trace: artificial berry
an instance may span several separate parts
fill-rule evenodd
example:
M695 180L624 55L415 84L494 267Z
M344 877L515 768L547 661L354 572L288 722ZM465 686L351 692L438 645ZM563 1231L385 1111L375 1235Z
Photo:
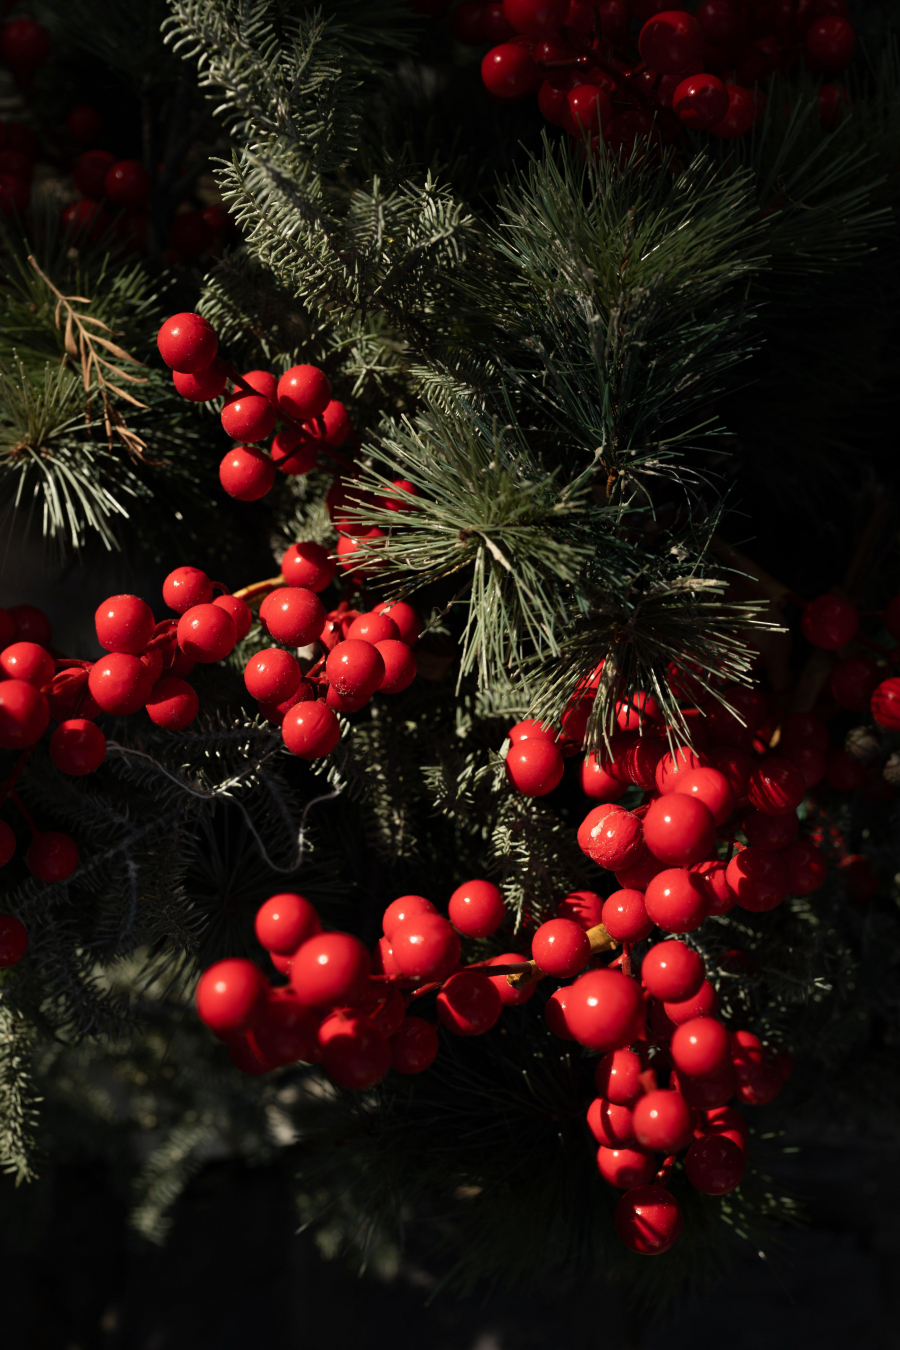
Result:
M366 1019L335 1012L321 1023L318 1034L323 1065L330 1078L339 1086L352 1090L363 1090L372 1086L382 1078L390 1066L391 1056L388 1041L381 1032Z
M42 881L50 883L58 883L67 880L75 871L79 862L79 854L77 846L70 836L58 831L46 831L33 836L26 852L26 863L32 874Z
M668 74L676 74L685 71L701 58L703 49L703 33L695 18L681 11L674 10L657 14L646 22L640 32L638 44L641 57L653 70Z
M152 673L137 655L114 652L94 663L88 675L88 687L91 695L104 712L120 716L132 714L144 706L153 684Z
M647 848L643 847L636 861L626 867L616 869L615 876L620 888L625 889L632 889L645 892L648 884L656 875L665 870L665 865L653 856Z
M727 1030L721 1022L710 1016L691 1018L678 1025L671 1041L670 1052L674 1063L679 1072L690 1077L703 1078L718 1076L731 1064L730 1044Z
M884 728L891 731L900 730L900 677L892 677L878 684L872 695L870 704L872 715L875 721Z
M455 1034L465 1036L481 1035L490 1029L499 1018L503 1005L499 994L493 982L483 973L471 970L464 970L451 975L446 981L436 1000L439 1020L449 1030Z
M280 648L268 648L258 653L249 660L244 671L245 686L252 697L267 702L277 704L289 698L297 689L301 680L301 670L295 658Z
M728 95L728 109L722 120L710 129L710 133L720 139L736 139L746 134L757 119L757 103L754 91L735 84L727 84L726 88Z
M328 756L340 740L340 725L333 711L322 702L304 702L287 711L282 722L282 737L289 751L300 758L315 759Z
M830 683L832 695L840 706L857 712L862 712L868 709L872 695L879 682L879 668L869 657L850 657L840 662L832 673Z
M352 1005L365 993L371 969L371 962L367 951L357 939L346 933L333 932L314 934L304 942L294 956L291 966L291 984L297 997L302 1003L315 1007L333 1006L340 1003Z
M266 981L259 968L247 960L235 958L218 962L203 972L197 985L196 1002L199 1017L215 1034L225 1037L237 1034L248 1029L261 1009L266 993Z
M268 454L253 445L236 445L226 453L219 465L219 479L224 491L237 500L247 502L259 500L270 490L275 480L276 468Z
M651 1180L657 1169L654 1157L646 1151L635 1148L611 1148L601 1145L597 1152L597 1166L602 1177L610 1184L619 1189L628 1191L636 1187L645 1187Z
M602 921L603 897L594 892L585 890L572 892L557 905L556 916L574 920L586 931L594 927Z
M176 569L168 575L163 583L162 592L164 603L181 616L193 606L212 602L213 594L212 584L206 573L199 569L191 566L183 566Z
M211 324L199 314L186 312L172 316L164 322L159 331L157 343L162 358L169 367L180 372L194 373L208 366L216 357L218 345L217 336Z
M592 136L602 134L612 121L613 109L605 91L590 83L577 85L566 94L567 115L564 124L567 130L576 137Z
M679 1001L665 1001L662 1006L664 1013L673 1027L678 1027L693 1019L709 1017L713 1016L718 1009L718 999L714 986L705 978L698 991L692 997Z
M390 1042L391 1065L399 1072L405 1074L415 1074L425 1071L434 1062L440 1045L435 1027L423 1019L413 1015L407 1015Z
M776 852L749 846L735 855L728 864L726 874L728 885L736 896L738 906L753 912L765 912L779 906L787 896L790 882L789 871L783 859L784 851Z
M0 967L5 968L18 963L26 953L28 945L28 933L21 921L14 916L6 914L0 914Z
M398 925L415 916L430 915L436 915L437 911L432 903L423 896L413 894L400 897L387 906L383 916L383 931L388 940L392 938L395 929Z
M641 981L653 997L661 1001L679 1002L693 997L699 990L705 977L705 969L702 957L693 949L678 940L662 942L650 948L643 959L641 967Z
M369 643L357 640L345 640L336 645L326 659L325 672L330 684L338 695L344 698L367 700L378 688L385 675L384 661L376 648Z
M680 1206L667 1189L657 1185L645 1185L629 1190L621 1199L616 1207L614 1222L616 1233L625 1246L640 1255L658 1255L670 1249L679 1238L683 1225L683 1218Z
M705 761L690 746L681 746L670 752L663 754L657 764L654 777L657 790L664 795L674 792L676 779L679 774L702 767Z
M690 1141L693 1131L691 1111L683 1096L677 1091L658 1089L647 1093L636 1102L633 1113L634 1134L639 1144L646 1148L669 1155L681 1151Z
M315 694L312 684L302 679L297 688L290 697L278 703L271 703L264 700L258 703L260 714L273 726L282 726L286 714L297 704L315 699Z
M227 1039L226 1047L229 1060L242 1073L254 1075L262 1075L270 1072L277 1066L271 1063L263 1057L262 1053L251 1039L252 1033L248 1032L236 1039Z
M618 942L636 943L649 936L654 926L654 921L650 919L645 908L644 895L639 891L631 889L621 889L612 893L604 903L602 913L602 922L610 936Z
M627 782L610 774L602 765L597 754L593 753L584 758L581 768L581 787L587 797L599 802L614 802L624 794L628 786Z
M636 862L644 850L643 834L640 821L631 813L618 806L605 804L594 808L584 819L578 829L577 840L580 848L593 861L602 867L617 872Z
M50 758L56 767L67 774L79 776L94 773L106 756L106 736L91 720L76 718L59 723L51 736L49 746Z
M856 635L859 624L858 610L851 602L837 595L825 594L807 604L801 616L801 630L811 645L828 650L836 650L850 642Z
M559 784L563 776L564 764L562 753L554 742L542 737L528 737L511 746L505 761L505 777L519 793L532 797L543 796L553 791Z
M323 414L332 398L330 384L324 372L316 367L308 364L291 367L278 380L276 393L278 406L282 412L303 423Z
M394 622L388 615L375 611L368 611L360 614L350 623L345 635L349 639L356 639L366 641L374 645L387 640L399 640L399 630Z
M416 677L418 666L416 657L406 644L399 640L389 639L374 644L384 663L385 672L379 687L380 692L391 694L401 692L408 687Z
M533 39L552 38L557 36L559 28L565 22L570 0L502 0L505 17L516 32Z
M46 729L49 719L49 712L45 697L31 684L21 679L7 679L0 682L0 747L8 749L21 749L34 744L40 739Z
M155 626L155 619L149 606L137 596L124 594L110 597L99 606L95 613L95 628L98 642L109 652L121 652L137 654L143 651L153 634Z
M583 970L591 954L590 942L584 929L571 919L554 918L539 926L532 939L532 957L543 971L558 978L569 978Z
M673 796L684 795L689 796L703 803L710 812L716 825L721 825L731 813L735 800L735 793L727 777L718 770L711 767L703 767L675 775Z
M518 1006L530 999L536 991L537 986L534 982L522 988L510 984L506 975L488 976L497 991L504 1006ZM488 966L524 965L529 959L519 953L505 953L489 959Z
M267 951L281 955L293 955L304 941L321 931L321 922L314 906L304 897L295 893L278 893L267 900L258 910L255 919L255 930L257 938Z
M795 840L798 832L799 819L794 811L774 816L757 810L752 810L743 817L741 827L749 844L755 847L776 851L785 848Z
M735 1189L743 1179L746 1163L744 1151L730 1139L719 1133L714 1133L697 1140L689 1148L684 1161L685 1170L689 1181L700 1191L712 1195L723 1195Z
M16 642L4 648L0 654L0 668L5 678L24 681L39 689L50 682L53 677L55 669L54 659L44 647L32 642Z
M267 1062L275 1066L297 1062L312 1063L323 1058L318 1044L319 1015L316 1011L302 1004L287 991L278 990L272 992L257 1014L250 1037L251 1043Z
M506 911L501 890L491 882L481 879L476 879L462 884L451 895L448 905L449 920L461 934L475 938L482 938L492 935L506 919Z
M27 78L43 64L50 50L50 35L41 24L30 18L23 17L12 20L0 27L0 56L19 79Z
M237 390L227 397L220 416L223 428L228 435L237 441L257 442L270 435L274 427L277 415L275 408L264 395ZM272 481L274 481L275 468L272 464Z
M213 604L200 604L192 607L181 615L177 627L178 645L188 657L198 662L209 664L223 659L232 651L237 640L237 630L231 615L221 608Z
M207 366L193 373L173 371L173 383L178 393L187 400L195 402L205 402L218 397L223 393L227 382L227 376L224 366L216 359Z
M317 638L325 621L325 608L318 596L312 591L303 588L287 586L272 591L262 602L259 613L271 636L286 645L298 647L306 646Z
M334 577L337 561L329 557L327 549L315 543L306 541L296 543L290 546L282 559L281 566L282 575L288 586L301 587L318 593L326 589Z
M855 44L855 35L851 24L841 17L827 15L815 20L807 30L804 45L804 59L809 70L816 74L832 74L844 69L851 61Z
M253 622L252 612L243 600L233 595L224 594L215 598L213 603L230 615L235 624L237 641L241 642L248 634Z
M558 741L558 732L552 725L544 723L537 719L524 719L511 727L507 733L507 738L513 746L521 741L532 739L538 739L553 742Z
M505 42L492 48L484 57L481 63L481 74L484 85L495 98L503 102L516 101L524 97L533 89L538 69L529 51L523 46L515 42ZM557 0L545 0L550 5ZM504 0L504 8L509 1Z
M591 1049L603 1052L619 1048L630 1043L641 1021L643 1004L638 983L618 971L603 969L586 972L565 990L564 1020L570 1035L581 1044Z
M616 1148L631 1143L634 1138L632 1111L626 1106L613 1103L602 1097L598 1097L592 1101L588 1109L586 1119L588 1127L598 1143L609 1148Z
M748 797L752 806L765 814L778 815L793 811L801 804L806 792L806 785L801 771L792 761L783 756L768 756L751 773L748 784Z
M685 933L693 931L701 925L710 913L710 902L709 893L701 875L685 868L675 868L661 871L648 882L644 894L644 903L647 915L650 921L669 933Z
M69 203L61 212L61 221L64 229L72 234L85 236L93 242L100 242L108 233L111 226L111 217L99 204L86 200Z
M286 427L277 432L272 441L270 449L271 458L278 471L287 476L302 476L310 472L317 465L320 441L304 428Z
M417 612L408 602L402 601L384 602L376 606L376 612L388 615L398 628L400 640L410 648L414 647L418 641L422 629L421 621Z
M551 1033L559 1039L574 1040L574 1036L568 1025L567 1014L567 1007L568 997L571 992L571 987L561 987L554 991L547 1000L544 1011L545 1020Z
M785 848L778 855L788 870L788 890L790 894L802 896L810 894L817 890L824 884L827 874L827 862L820 849L809 840L800 839Z
M743 1116L733 1108L726 1106L706 1111L703 1129L706 1135L715 1134L730 1139L740 1148L742 1152L746 1152L749 1132L747 1124Z
M652 853L663 862L686 867L703 859L709 854L715 844L715 823L710 810L696 796L674 790L666 795L651 802L642 823L644 841ZM687 779L692 782L697 775L691 774ZM723 778L723 791L728 787Z
M640 1057L629 1048L619 1048L604 1055L598 1063L594 1072L594 1083L599 1093L611 1102L619 1105L631 1107L643 1092L641 1077L642 1071Z
M150 177L143 165L137 160L122 160L113 164L106 173L104 181L105 196L117 207L133 210L144 210L149 200L151 185Z
M167 675L154 683L146 699L146 712L155 725L172 732L183 730L195 720L199 710L199 698L192 686L177 676Z
M460 953L460 939L449 922L436 913L411 913L393 926L390 940L394 961L399 971L408 978L430 980L446 978L458 965Z
M720 916L730 911L736 903L736 899L727 882L727 863L717 860L706 860L693 866L690 870L693 874L699 877L705 890L709 906L709 915Z

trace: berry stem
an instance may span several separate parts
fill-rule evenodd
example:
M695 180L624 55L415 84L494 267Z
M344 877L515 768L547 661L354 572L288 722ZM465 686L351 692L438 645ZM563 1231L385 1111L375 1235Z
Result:
M279 574L278 576L267 580L253 583L232 593L235 598L241 599L248 603L252 600L261 599L272 590L286 585L283 575Z
M11 789L8 794L9 798L18 809L25 821L33 837L37 837L40 833L31 815L22 802L16 791Z

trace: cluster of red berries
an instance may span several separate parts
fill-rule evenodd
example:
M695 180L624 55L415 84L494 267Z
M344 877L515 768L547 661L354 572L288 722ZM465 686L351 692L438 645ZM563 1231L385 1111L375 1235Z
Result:
M888 731L900 731L900 678L894 676L884 679L885 663L896 666L900 648L888 650L860 635L860 616L856 607L844 597L828 593L815 599L804 608L801 618L802 631L810 644L824 650L837 653L859 641L880 653L882 661L857 653L841 656L830 674L830 691L836 703L846 709L858 712L870 711L876 723ZM883 626L894 641L900 643L900 595L892 599L879 616ZM846 755L848 772L862 774L863 770Z
M25 83L45 61L50 51L50 36L46 29L35 20L25 17L20 17L0 26L0 58L20 82Z
M463 0L453 13L453 31L460 40L475 45L488 41L496 43L481 61L484 85L499 101L514 101L536 93L543 117L581 140L590 135L595 146L602 137L614 154L627 158L637 143L672 143L684 127L730 140L747 133L761 114L765 98L757 87L777 71L790 72L800 60L815 75L831 75L847 67L856 41L844 0L779 0L775 3L752 0L701 0L693 15L683 6L646 0ZM833 83L820 86L820 116L824 125L834 125L848 96L845 89Z

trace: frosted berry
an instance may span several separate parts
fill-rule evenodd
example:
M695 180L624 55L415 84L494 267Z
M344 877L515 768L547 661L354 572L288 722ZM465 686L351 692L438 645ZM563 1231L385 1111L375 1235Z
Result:
M733 1141L720 1134L710 1134L693 1142L684 1159L685 1171L690 1182L700 1191L712 1195L722 1195L734 1190L742 1181L746 1166L745 1153Z
M195 605L211 603L213 598L212 584L206 573L199 569L191 566L178 567L166 577L162 589L163 600L168 607L180 615Z
M317 367L306 364L292 367L281 376L277 384L277 402L280 411L304 423L324 413L331 399L331 390L327 375Z
M151 689L146 702L146 711L152 723L168 731L179 731L184 729L194 721L199 711L199 698L192 686L179 677L168 675L158 680Z
M291 966L291 984L297 997L302 1003L315 1007L325 1007L340 1004L352 1006L365 992L371 970L370 958L364 946L352 935L339 932L315 934L306 940L295 954Z
M728 1034L723 1024L714 1018L706 1016L687 1020L677 1027L671 1041L671 1055L676 1068L685 1075L701 1078L714 1076L724 1071L730 1064L730 1046Z
M416 1074L425 1071L435 1060L439 1047L438 1035L434 1027L423 1019L414 1015L407 1015L398 1030L390 1040L391 1067L404 1074Z
M218 962L203 972L197 985L196 1001L199 1018L218 1036L236 1035L250 1027L263 1005L266 991L266 981L258 967L244 959L233 958Z
M26 852L26 863L32 874L42 881L49 883L57 883L67 880L75 871L79 862L79 852L74 840L67 834L57 831L47 831L33 836Z
M372 1086L382 1078L390 1066L391 1058L388 1041L379 1030L366 1019L336 1013L325 1019L319 1029L318 1038L322 1053L322 1063L329 1076L337 1085L349 1090L363 1090Z
M28 936L27 931L19 919L14 916L6 914L0 914L0 967L5 968L16 964L21 960L28 948Z
M636 1148L610 1148L601 1145L597 1153L597 1164L600 1174L608 1183L621 1190L630 1190L636 1187L644 1187L651 1181L657 1169L656 1161L653 1155Z
M751 773L748 784L748 798L753 807L767 814L778 815L793 811L801 804L806 792L806 784L800 769L790 760L783 756L766 757Z
M325 590L334 577L337 561L329 557L328 550L320 545L308 541L295 543L289 547L282 559L281 566L282 574L288 586L302 587L317 593Z
M67 774L78 776L86 775L94 772L104 760L106 752L106 736L91 720L76 718L59 723L51 736L49 746L50 758L56 767Z
M708 890L701 875L685 868L675 868L661 871L649 881L644 892L644 904L648 918L668 933L685 933L693 931L701 925L709 915L711 903Z
M5 678L23 681L39 689L50 682L53 677L55 669L54 659L44 647L32 642L15 642L4 648L0 654L0 670Z
M648 916L645 906L644 896L640 891L629 889L621 889L612 893L603 905L602 922L610 936L619 942L634 943L648 937L652 931L655 922Z
M736 896L738 906L753 912L765 912L781 905L788 893L790 877L783 853L752 847L748 847L735 855L728 864L726 874L728 885Z
M450 1031L457 1035L472 1036L484 1034L496 1023L502 1010L502 1002L499 994L491 980L483 973L465 969L450 976L437 997L437 1013L442 1024Z
M645 954L641 966L641 982L653 996L661 1001L678 1002L693 997L699 990L706 974L703 959L698 952L678 941L665 941L654 946Z
M399 640L390 639L376 642L376 649L383 660L385 673L379 686L380 692L390 694L401 692L412 684L416 676L418 667L416 656L407 645Z
M448 913L450 921L459 932L466 936L480 938L490 936L501 926L507 916L502 894L498 887L487 880L476 879L464 883L454 890L448 904Z
M340 738L340 725L333 711L320 702L304 702L286 712L282 725L282 737L289 751L300 758L313 759L325 757L334 749Z
M593 809L585 818L579 827L577 837L579 847L599 866L618 872L636 862L644 850L643 834L640 821L631 813L615 805L602 805Z
M801 628L805 637L814 646L829 650L836 650L851 641L858 631L859 617L855 606L849 601L837 595L825 594L810 602L805 608L801 616Z
M252 445L238 445L229 450L220 462L219 479L224 491L237 500L248 502L257 501L270 490L275 480L276 469L270 457L263 451Z
M643 1087L641 1077L642 1068L640 1058L635 1052L627 1048L620 1048L609 1052L600 1059L594 1071L594 1083L601 1096L618 1105L632 1107L635 1101L642 1095Z
M681 122L692 130L707 131L722 121L729 109L728 91L722 81L712 74L701 73L686 77L677 86L673 94L672 107Z
M691 1110L680 1093L669 1090L654 1090L646 1094L638 1100L634 1107L633 1116L635 1138L643 1147L669 1155L680 1151L690 1142L693 1131Z
M513 42L506 42L492 48L484 57L481 64L481 76L486 89L497 99L504 102L516 101L524 97L533 89L538 70L530 53L525 47Z
M377 649L369 643L357 640L345 640L333 648L326 659L325 672L330 684L341 697L367 700L378 688L385 674L383 659Z
M101 709L108 713L121 716L136 712L145 705L153 683L152 674L138 656L124 653L112 653L94 663L88 677L88 689Z
M195 373L210 365L217 355L218 341L215 331L210 323L200 315L193 313L181 313L172 316L164 322L159 331L157 343L162 358L169 367L180 372Z
M286 586L274 590L265 598L260 607L260 616L272 637L286 645L301 647L313 642L321 632L325 621L326 611L321 601L313 591L302 588Z
M251 657L244 670L245 686L253 698L271 703L279 703L289 698L297 689L301 680L301 671L295 657L279 648L268 648Z
M228 593L216 597L212 602L230 615L235 624L237 641L241 642L247 636L253 623L253 616L249 606L241 599Z
M137 654L143 651L153 634L155 626L155 619L149 606L139 597L125 594L113 596L102 603L95 612L95 627L98 641L108 652L122 652Z
M586 1122L597 1143L609 1148L617 1148L632 1142L634 1138L634 1133L632 1112L627 1106L615 1104L600 1096L591 1102L587 1112Z
M642 822L644 841L652 853L662 861L675 865L688 866L703 859L711 852L715 842L715 826L712 814L699 798L676 790L652 802ZM694 775L686 776L690 782Z
M393 927L390 939L394 962L405 977L426 981L446 978L458 965L460 953L460 941L451 924L439 914L412 913Z
M173 383L178 393L187 400L195 402L206 402L218 397L224 392L227 382L227 376L224 366L216 359L207 366L194 373L173 371Z
M554 742L547 739L535 737L520 741L512 746L506 755L505 770L507 780L523 795L534 797L547 795L558 786L563 776L564 764L562 753Z
M616 1207L614 1222L616 1233L625 1246L640 1255L658 1255L670 1249L679 1238L683 1225L683 1218L680 1206L668 1190L656 1185L634 1187L623 1196Z
M629 1044L641 1023L643 1004L638 983L617 971L602 969L587 972L566 989L565 1023L572 1037L588 1048L604 1052Z
M641 30L638 43L641 57L653 70L668 74L675 74L686 71L688 67L700 60L703 52L703 33L695 18L681 11L667 11L657 14L646 22Z
M583 970L591 955L591 947L585 931L580 925L569 919L555 918L539 926L532 939L532 957L543 971L558 978L569 978Z

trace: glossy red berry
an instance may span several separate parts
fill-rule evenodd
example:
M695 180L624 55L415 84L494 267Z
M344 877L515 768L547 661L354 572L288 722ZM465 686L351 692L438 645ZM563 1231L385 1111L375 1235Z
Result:
M706 1135L719 1135L729 1139L739 1147L742 1152L746 1152L749 1132L746 1121L742 1115L733 1108L726 1106L706 1111L703 1129Z
M199 1018L218 1036L236 1035L250 1027L263 1006L266 992L266 981L258 967L245 959L232 958L218 962L203 972L197 985L196 1002Z
M778 855L788 870L788 893L794 895L805 895L812 894L824 884L827 874L827 864L824 854L809 840L801 839L787 846Z
M558 730L550 724L544 723L537 719L524 719L511 727L507 733L507 738L512 746L529 739L536 739L554 742L558 740Z
M627 867L616 869L615 876L620 888L637 890L644 893L649 882L662 871L666 870L665 865L653 856L646 847L642 845L642 850L639 854L636 861Z
M334 749L340 738L340 725L333 711L322 702L302 702L287 712L282 723L282 734L284 742L289 751L300 758L313 759L325 757Z
M575 891L566 896L557 906L556 912L558 917L572 919L586 931L594 927L602 921L603 897L592 891Z
M382 1078L390 1066L391 1060L390 1048L386 1037L367 1019L335 1012L323 1021L319 1029L318 1038L322 1054L322 1063L329 1076L337 1085L350 1090L363 1090L372 1086Z
M566 20L570 0L503 0L503 10L505 18L516 32L537 40L556 36L560 27Z
M640 891L631 889L620 889L609 896L603 905L602 922L608 933L618 942L636 943L649 936L655 924L646 912L644 896Z
M723 1195L735 1189L742 1181L746 1166L744 1151L730 1139L720 1134L710 1134L694 1142L688 1150L684 1161L685 1171L690 1182L700 1191L712 1195Z
M253 614L249 607L241 598L229 594L224 594L216 597L213 603L227 612L235 623L237 641L241 642L248 635L253 623Z
M499 994L492 981L483 973L471 970L466 970L450 975L437 997L437 1011L440 1021L449 1031L462 1036L482 1035L491 1028L499 1018L503 1005Z
M221 396L226 386L227 376L223 365L216 359L207 366L194 373L173 371L173 383L178 393L187 400L195 402L205 402Z
M497 99L504 102L518 101L532 91L537 74L537 67L528 49L514 42L505 42L492 48L484 57L481 64L481 76L486 89Z
M79 776L93 773L102 763L106 753L106 738L102 731L91 721L81 718L65 720L57 726L50 739L49 748L50 758L56 767L67 774Z
M152 688L153 674L138 656L124 653L111 653L93 664L88 677L88 687L91 695L102 710L110 714L122 716L134 713L144 706Z
M244 670L245 686L252 697L265 702L277 704L287 700L297 689L301 680L301 671L295 657L279 648L268 648L251 657Z
M365 993L371 969L369 954L357 939L347 933L334 932L315 934L307 939L295 954L291 966L291 984L297 997L302 1003L315 1007L325 1007L340 1004L353 1006Z
M579 826L577 837L579 846L588 857L600 866L617 872L638 861L645 848L641 823L633 814L618 806L605 804L592 809Z
M257 911L255 922L255 933L262 946L271 953L290 956L309 938L321 932L321 922L314 906L304 897L295 893L278 893L264 902Z
M313 591L303 588L287 586L278 588L267 595L260 607L260 616L272 637L286 645L298 647L305 646L314 641L322 631L326 615L325 607Z
M836 650L851 641L858 631L859 621L858 611L851 602L837 595L825 594L807 604L801 616L801 628L805 637L814 646L829 650Z
M674 795L684 795L689 796L703 803L710 812L716 825L720 825L728 818L734 806L735 796L734 789L726 776L720 771L711 767L702 767L675 775Z
M626 1247L640 1255L659 1255L670 1249L679 1238L683 1225L683 1217L680 1207L668 1190L656 1185L647 1185L628 1190L616 1207L614 1222L617 1235Z
M646 1094L636 1102L633 1113L634 1133L638 1142L643 1147L669 1155L681 1151L691 1140L693 1129L691 1110L680 1093L669 1090L654 1090Z
M399 897L386 907L383 917L383 931L388 940L392 938L395 928L409 918L426 915L435 916L437 912L434 905L426 898L419 895L412 894Z
M213 604L200 604L192 607L180 617L177 627L177 638L179 647L190 658L198 662L208 664L224 659L233 649L237 640L237 633L234 621L224 609Z
M642 822L644 841L652 853L663 862L686 867L703 859L711 852L715 842L715 825L711 811L696 797L677 790L651 802ZM694 777L685 775L689 781Z
M664 930L671 933L685 933L693 931L701 925L709 915L711 905L708 888L700 874L686 868L675 868L661 871L649 881L644 892L644 904L648 918Z
M636 1187L644 1187L651 1181L657 1169L657 1164L654 1156L641 1149L633 1148L611 1148L601 1145L597 1153L597 1164L600 1174L608 1183L621 1190L630 1190Z
M694 875L699 877L705 890L709 906L709 915L722 915L730 911L736 903L736 899L727 882L727 863L712 859L694 865L690 870Z
M27 682L39 690L53 678L55 668L54 658L41 645L31 642L14 642L0 651L0 670L5 678Z
M758 848L748 847L735 855L727 865L726 878L729 886L736 896L738 906L753 912L765 912L779 906L787 896L790 878L783 851L775 852Z
M722 120L709 130L712 135L720 139L737 139L747 133L755 123L757 116L757 96L753 90L734 84L727 84L726 88L728 96L728 109Z
M795 812L773 815L751 809L743 818L741 827L750 845L761 848L776 851L784 848L795 840L799 826L799 819Z
M331 400L331 386L323 370L307 364L290 367L277 382L277 403L282 412L303 423L323 414Z
M545 1020L551 1033L559 1039L574 1040L575 1038L568 1025L567 1014L567 1001L572 987L567 986L556 989L547 1000L544 1011Z
M317 593L325 590L333 578L336 570L336 560L329 558L328 550L317 544L306 541L296 543L290 546L282 559L281 568L283 576L288 586L302 587Z
M325 665L325 673L335 692L343 698L367 700L378 688L385 675L383 659L375 647L369 643L357 640L346 640L337 644L328 655Z
M271 458L263 451L253 445L238 445L229 450L220 462L219 479L224 491L237 500L247 502L259 500L270 490L275 480L276 470Z
M423 1019L413 1015L407 1015L397 1031L391 1038L390 1045L391 1066L399 1072L405 1074L416 1074L424 1071L431 1066L437 1055L439 1047L438 1035L433 1025Z
M537 984L533 983L523 989L510 984L506 975L488 976L497 991L504 1006L518 1006L530 999L536 991ZM499 966L520 965L526 963L528 958L519 953L513 953L507 952L490 959L488 966Z
M446 978L458 965L460 953L460 939L449 922L436 913L419 912L410 914L401 921L393 925L390 940L394 962L401 973L406 977L426 981Z
M164 322L159 331L157 343L162 358L169 367L180 372L195 373L210 365L217 355L218 341L212 325L203 317L195 313L182 313L172 316Z
M112 596L101 604L95 612L95 627L98 641L108 652L122 652L137 654L143 651L153 634L155 626L155 620L151 609L143 600L136 596L124 594Z
M181 615L193 606L211 603L213 598L212 584L206 573L199 569L191 566L178 567L166 577L162 589L163 600L168 607Z
M566 97L568 116L564 124L569 132L577 137L601 135L611 122L613 117L613 109L607 94L595 85L587 83L578 85L569 91Z
M107 172L104 181L105 196L117 207L132 210L144 210L149 200L151 187L150 177L142 163L136 160L122 160L113 164Z
M570 919L555 918L541 925L534 934L532 941L532 957L543 971L558 978L569 978L583 970L591 954L590 944L585 931L580 925Z
M878 684L871 697L871 710L874 720L881 726L890 731L900 730L900 677L892 677Z
M588 1048L603 1052L619 1048L629 1044L641 1024L643 1012L643 1004L638 983L618 971L603 969L590 971L578 978L565 992L565 1024L572 1037Z
M404 601L384 602L376 606L376 612L388 615L398 628L400 640L412 649L418 642L422 626L418 613L411 605Z
M685 1000L664 1002L662 1006L666 1016L673 1027L678 1027L693 1019L713 1016L718 1011L718 999L714 986L705 978L697 993Z
M249 394L239 389L227 397L221 413L221 423L227 435L238 441L257 442L269 436L274 428L277 415L275 407L262 394ZM272 469L272 482L274 482L275 468L269 458Z
M680 746L673 752L663 754L657 764L654 777L657 789L663 796L674 791L676 777L683 772L690 771L703 766L706 760L689 746Z
M155 725L172 732L183 730L195 720L199 710L199 698L193 687L184 680L176 676L164 676L154 684L147 698L146 705L147 714Z
M78 848L70 836L59 831L47 831L33 836L26 853L26 864L33 874L40 880L50 883L57 883L68 879L76 870L79 860Z
M724 1024L710 1016L691 1018L679 1025L672 1037L670 1049L673 1062L680 1073L697 1078L713 1077L725 1071L730 1064L731 1058L729 1036Z
M562 753L553 741L540 737L529 737L512 745L506 756L505 765L506 778L519 793L532 797L544 796L553 791L559 784L563 776L564 764Z
M638 46L642 58L653 70L668 74L675 74L685 71L701 58L703 50L703 34L698 22L690 15L678 9L657 14L646 22L640 32Z
M501 890L494 884L484 879L476 879L464 883L455 890L449 899L448 912L450 921L459 932L466 936L480 938L490 936L502 925L506 917L506 911Z
M387 640L400 640L399 630L393 620L386 614L376 611L368 611L360 614L350 623L346 630L345 636L349 639L366 641L374 645Z
M613 776L603 767L597 754L593 753L584 757L581 768L581 785L585 795L598 802L614 802L624 794L628 787L628 783L622 779Z
M0 967L5 968L16 964L21 960L28 948L28 933L21 921L14 916L6 914L0 914Z
M306 429L294 427L286 427L277 432L272 441L270 450L271 458L278 471L287 476L302 476L310 472L317 464L321 441Z
M666 941L652 946L643 959L640 973L642 983L655 998L661 1001L679 1002L693 997L699 990L705 978L705 966L700 954L679 941Z
M49 712L46 699L31 683L17 679L7 679L0 682L0 748L13 749L22 749L34 744L40 739L46 729L49 719Z
M748 784L748 797L752 806L763 813L778 815L793 811L801 804L806 792L806 784L801 771L792 761L783 756L768 756L752 771Z
M813 21L807 30L804 43L804 57L807 67L815 74L832 74L845 69L852 59L855 43L855 34L851 24L841 17L826 15Z
M384 664L385 672L378 690L386 694L400 693L411 685L416 676L418 667L416 656L406 644L397 639L386 639L375 644Z
M608 1148L617 1148L632 1142L634 1138L632 1111L626 1106L613 1103L601 1096L593 1100L588 1109L586 1119L588 1127L598 1143Z
M609 1052L600 1059L594 1071L594 1083L601 1096L618 1105L632 1107L635 1101L642 1095L643 1087L641 1080L642 1068L640 1058L635 1052L627 1048L620 1048Z

